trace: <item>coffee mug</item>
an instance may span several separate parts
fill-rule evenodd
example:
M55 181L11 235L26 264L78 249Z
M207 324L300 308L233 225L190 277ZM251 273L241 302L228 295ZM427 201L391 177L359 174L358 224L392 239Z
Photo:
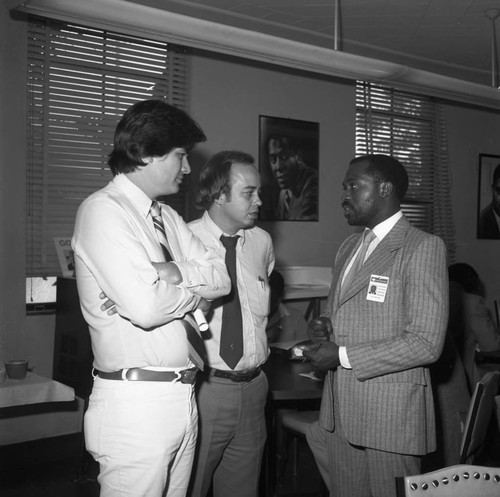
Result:
M12 360L5 362L5 366L6 372L8 377L12 379L25 379L28 369L28 360Z

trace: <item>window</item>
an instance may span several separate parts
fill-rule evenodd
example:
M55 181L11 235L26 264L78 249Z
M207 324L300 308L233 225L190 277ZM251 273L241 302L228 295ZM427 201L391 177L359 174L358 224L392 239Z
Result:
M181 108L186 108L188 67L186 49L162 42L142 39L90 28L48 20L31 19L28 31L28 104L27 127L28 144L27 171L27 219L26 223L27 257L27 277L41 277L61 275L54 243L55 237L71 237L77 208L86 197L109 182L111 175L106 163L112 145L115 126L124 111L134 102L149 98L161 98ZM169 204L181 213L185 211L189 189L185 183L177 195L169 197ZM37 293L29 281L26 303Z
M402 207L405 214L413 225L431 233L441 236L447 245L450 262L453 260L456 248L454 237L455 233L452 214L450 193L451 183L447 161L447 141L443 106L430 98L412 94L371 83L357 82L356 91L356 154L380 153L394 156L404 164L409 174L409 188Z

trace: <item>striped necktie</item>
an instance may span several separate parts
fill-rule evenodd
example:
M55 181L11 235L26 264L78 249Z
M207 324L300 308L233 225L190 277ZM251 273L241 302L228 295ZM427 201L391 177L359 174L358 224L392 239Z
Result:
M161 206L157 201L153 201L151 206L150 211L158 240L162 248L165 258L166 262L172 261L173 259L168 248L168 243L164 226L161 213Z
M185 328L188 341L189 354L189 358L198 369L203 370L204 368L204 364L207 363L207 358L205 346L198 330L190 324L187 320L183 319L181 322ZM164 225L161 214L161 206L157 201L153 201L151 206L150 211L158 240L162 248L166 262L174 261L168 248L168 243Z
M239 236L230 237L221 235L220 239L226 250L225 261L228 272L231 282L231 291L227 296L223 298L223 307L221 331L220 346L220 356L232 370L234 369L243 355L243 330L241 308L238 291L236 269L236 246Z
M341 286L341 293L340 298L342 298L354 279L357 273L365 262L366 253L370 244L376 237L372 230L366 228L363 234L361 245L357 255L350 268L349 272L346 274Z

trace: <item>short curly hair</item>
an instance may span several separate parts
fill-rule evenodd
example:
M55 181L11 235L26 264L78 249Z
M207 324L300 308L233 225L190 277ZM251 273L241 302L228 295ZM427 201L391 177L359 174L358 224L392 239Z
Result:
M351 161L351 164L358 163L364 161L368 162L367 173L379 181L386 181L391 183L394 188L394 192L399 200L402 201L407 192L409 183L408 174L404 166L398 160L391 156L383 154L368 154L357 157Z
M210 208L215 200L219 198L221 194L226 194L229 198L231 190L231 167L235 164L240 164L254 166L255 162L253 156L247 153L233 150L225 150L217 153L211 157L203 167L200 173L199 185L199 189L195 204L198 209L206 209Z

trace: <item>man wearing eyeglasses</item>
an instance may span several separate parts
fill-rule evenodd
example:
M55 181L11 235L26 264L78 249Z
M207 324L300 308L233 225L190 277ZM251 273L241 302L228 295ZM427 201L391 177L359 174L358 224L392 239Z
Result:
M494 170L492 186L492 202L481 211L478 227L478 238L495 239L500 239L500 164L498 164Z

